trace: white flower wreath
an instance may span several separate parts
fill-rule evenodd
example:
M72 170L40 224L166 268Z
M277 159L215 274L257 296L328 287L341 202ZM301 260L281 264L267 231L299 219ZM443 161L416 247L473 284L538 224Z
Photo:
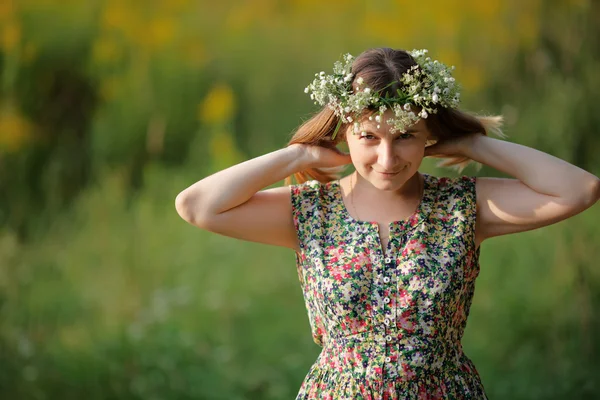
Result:
M322 106L327 105L340 119L331 139L334 139L342 122L351 123L360 116L363 111L369 107L377 111L378 115L369 117L370 121L375 119L379 129L383 113L388 109L392 109L395 117L385 121L391 126L390 133L403 132L421 118L427 118L429 114L437 113L438 107L451 108L457 108L460 101L460 88L451 74L455 67L449 67L442 63L427 56L428 50L422 49L409 52L417 64L413 66L403 74L399 82L402 85L394 97L387 96L380 96L382 92L394 82L377 92L365 86L362 76L356 79L358 90L354 93L352 85L354 78L352 71L352 65L355 58L349 54L343 55L343 61L335 61L332 75L322 72L315 74L316 78L305 89L305 93L310 93L310 97L315 103ZM359 133L359 123L354 121L353 128L354 133ZM421 109L418 113L413 112L412 105Z

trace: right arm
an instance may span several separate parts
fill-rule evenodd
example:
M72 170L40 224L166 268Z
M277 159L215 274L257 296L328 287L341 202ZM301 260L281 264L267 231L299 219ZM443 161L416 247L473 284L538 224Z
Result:
M178 195L175 202L177 211L181 217L189 223L205 230L239 239L287 247L300 252L298 239L293 222L290 188L286 186L262 190L266 187L278 182L295 173L310 168L339 166L350 162L350 155L322 147L299 144L294 144L289 146L243 162L213 174L193 184Z

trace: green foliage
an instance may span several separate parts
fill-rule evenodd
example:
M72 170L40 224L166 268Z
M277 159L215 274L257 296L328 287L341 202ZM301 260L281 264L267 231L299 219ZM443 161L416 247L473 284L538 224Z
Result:
M0 399L292 399L320 349L313 344L291 251L234 240L195 229L178 218L173 205L177 193L202 177L241 160L279 148L313 108L302 91L315 72L326 68L343 52L357 53L368 47L429 48L433 57L457 66L456 79L465 86L465 108L480 112L505 115L510 140L536 147L600 174L597 106L600 102L598 1L467 1L449 7L441 0L407 8L403 2L375 1L318 2L310 0L283 3L275 1L200 3L184 0L156 0L141 8L132 1L0 1ZM600 268L600 212L597 206L569 220L543 229L484 242L480 274L463 346L478 368L491 399L568 399L600 397ZM423 167L430 173L449 174L427 160ZM484 169L480 175L498 175L497 171Z
M128 205L125 176L109 173L74 204L69 214L51 224L51 233L35 244L20 244L7 233L0 240L2 267L2 356L7 361L0 370L1 398L137 398L277 399L292 398L319 349L312 341L291 251L242 242L194 229L179 219L172 204L178 190L194 179L194 174L153 166L146 168L146 186ZM600 233L594 223L600 216L595 208L573 219L542 230L492 240L483 244L480 275L464 343L467 354L474 360L491 397L523 399L590 398L599 391L595 378L600 370L598 356L600 272L595 267Z

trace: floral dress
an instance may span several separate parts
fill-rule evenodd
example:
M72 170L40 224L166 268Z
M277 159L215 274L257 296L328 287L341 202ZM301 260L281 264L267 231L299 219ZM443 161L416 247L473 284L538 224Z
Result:
M296 253L296 263L314 342L322 347L322 351L304 379L296 399L367 399L371 400L414 399L487 399L480 377L473 363L463 352L461 341L466 325L479 267L479 248L475 249L474 232L476 213L475 177L446 178L423 174L424 182L423 197L414 214L405 220L389 223L390 238L384 253L379 238L379 225L375 222L355 220L348 212L343 201L339 180L323 183L314 180L291 186L293 220L300 243L300 253Z

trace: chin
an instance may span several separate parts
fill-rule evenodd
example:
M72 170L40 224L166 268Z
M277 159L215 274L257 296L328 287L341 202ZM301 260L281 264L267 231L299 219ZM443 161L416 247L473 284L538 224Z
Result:
M375 171L371 170L369 180L373 186L379 189L384 190L398 190L404 185L418 172L418 168L414 169L409 167L409 168L403 170L392 176L385 176Z
M396 175L392 177L381 177L377 172L369 179L370 183L376 188L381 190L390 191L398 190L400 188L407 182L408 178L406 175L401 172Z

